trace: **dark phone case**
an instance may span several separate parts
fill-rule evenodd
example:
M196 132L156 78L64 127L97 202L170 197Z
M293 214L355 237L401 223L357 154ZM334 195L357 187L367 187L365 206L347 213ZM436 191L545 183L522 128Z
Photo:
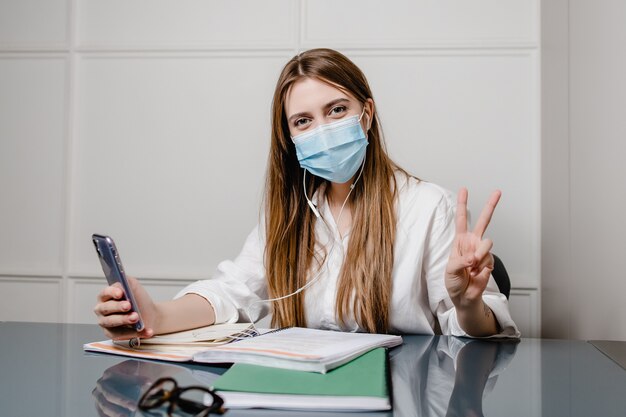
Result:
M139 319L134 327L137 331L141 331L144 327L142 319L135 300L127 280L118 251L112 238L105 235L93 234L92 239L94 244L105 276L109 285L112 285L119 282L121 284L126 297L131 304L131 310L139 313Z

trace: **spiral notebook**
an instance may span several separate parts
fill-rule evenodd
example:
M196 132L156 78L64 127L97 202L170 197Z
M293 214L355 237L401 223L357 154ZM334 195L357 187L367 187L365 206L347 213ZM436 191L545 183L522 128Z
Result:
M402 344L402 337L393 335L361 333L352 333L294 327L274 331L256 336L237 339L229 343L208 347L191 343L164 345L157 347L143 345L140 350L108 341L85 344L84 349L88 351L111 353L120 355L181 362L190 361L201 363L241 363L296 370L324 373L346 363L368 351L378 347L390 348Z
M378 347L385 347L389 348L402 344L401 336L382 334L358 333L352 333L296 327L292 327L205 350L194 355L194 362L211 363L242 363L288 369L324 373L346 363L368 351Z

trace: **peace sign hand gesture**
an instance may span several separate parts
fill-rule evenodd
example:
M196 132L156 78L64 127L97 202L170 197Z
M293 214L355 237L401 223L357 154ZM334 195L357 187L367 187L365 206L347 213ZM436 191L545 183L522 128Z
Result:
M473 231L468 231L467 222L467 204L468 190L462 187L458 194L456 217L456 234L452 246L445 274L445 284L451 299L456 308L459 322L466 332L475 335L485 335L497 333L497 323L489 307L483 303L482 297L494 266L494 259L490 252L493 242L489 239L484 239L483 235L489 224L496 206L501 196L501 191L494 191L482 211Z

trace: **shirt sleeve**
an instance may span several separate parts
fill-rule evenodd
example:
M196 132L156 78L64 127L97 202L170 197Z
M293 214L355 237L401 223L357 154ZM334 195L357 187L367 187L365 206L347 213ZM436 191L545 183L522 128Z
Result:
M431 232L425 245L424 264L424 270L428 291L428 298L431 310L437 317L442 334L449 335L470 337L462 328L458 321L456 311L445 286L445 270L455 234L455 208L451 195L444 195L440 201L433 216ZM506 337L519 338L520 332L511 317L506 297L500 291L493 277L490 277L488 284L483 294L483 300L490 308L494 314L501 330L500 333L490 336L490 338Z
M179 298L187 294L196 294L206 299L213 307L215 311L215 324L226 323L231 323L239 321L256 321L265 316L269 311L267 303L257 302L267 298L267 290L263 258L264 244L262 233L258 224L248 236L240 254L233 260L220 261L214 276L210 279L195 282L182 289L174 298Z

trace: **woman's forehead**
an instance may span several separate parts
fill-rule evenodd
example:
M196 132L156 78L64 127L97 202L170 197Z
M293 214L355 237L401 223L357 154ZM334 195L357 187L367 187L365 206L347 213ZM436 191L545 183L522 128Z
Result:
M354 96L338 86L327 81L314 78L307 77L299 80L292 84L287 91L285 98L285 111L286 115L313 110L323 106L333 100L340 98L346 98L350 100L357 100Z

